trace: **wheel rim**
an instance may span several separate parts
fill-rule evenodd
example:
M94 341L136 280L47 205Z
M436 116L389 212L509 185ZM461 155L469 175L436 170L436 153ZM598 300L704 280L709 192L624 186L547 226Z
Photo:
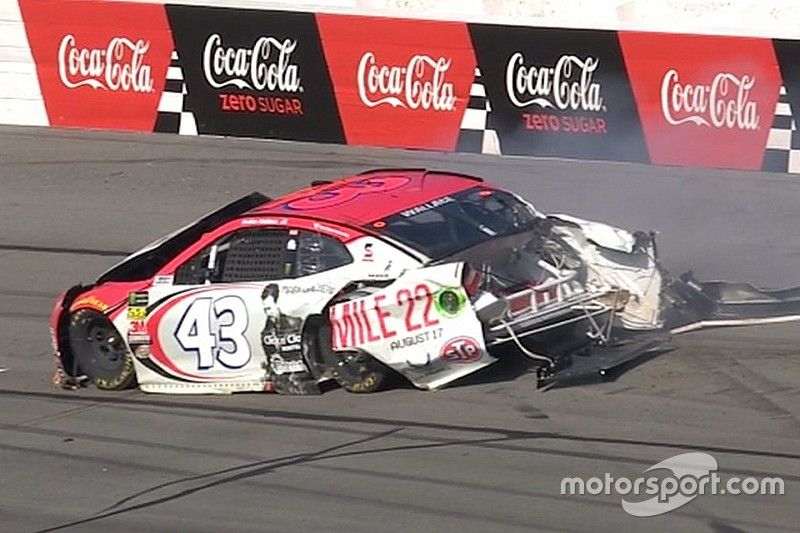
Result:
M349 383L360 383L369 371L365 358L362 354L355 352L348 352L341 356L338 365L337 372L340 379Z
M125 345L115 329L104 316L90 316L85 317L76 324L76 329L71 337L73 350L82 372L93 378L110 379L117 377L125 364L127 353Z
M104 371L116 371L124 364L125 352L117 333L105 325L96 323L99 321L93 321L88 325L87 340L89 351L93 356L97 366Z

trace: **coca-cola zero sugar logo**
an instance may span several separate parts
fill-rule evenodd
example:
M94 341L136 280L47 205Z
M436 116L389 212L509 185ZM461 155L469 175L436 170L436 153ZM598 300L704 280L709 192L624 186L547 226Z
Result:
M547 109L594 111L605 111L601 89L601 85L592 80L599 65L599 58L588 56L583 58L569 54L562 55L553 66L526 65L524 54L516 51L508 60L505 74L506 92L510 101L519 109L534 105Z
M565 157L583 159L605 159L642 162L647 161L646 149L616 32L609 31L520 27L483 24L471 24L469 28L478 58L479 68L488 101L487 129L495 131L502 154ZM471 144L472 132L466 132L462 136L464 146Z
M75 35L67 34L62 38L58 51L58 61L59 77L64 86L72 89L87 86L97 89L130 91L142 93L153 93L154 87L151 65L144 62L151 43L142 39L133 40L126 37L112 37L104 48L82 48L77 46Z
M194 113L199 133L322 142L343 142L341 126L313 13L240 9L169 4L167 10L187 89L186 107Z
M173 45L164 7L160 5L78 0L67 2L56 0L20 0L19 4L39 79L46 110L51 125L144 131L153 131L158 105L164 88Z
M767 39L714 36L620 32L620 40L640 113L651 159L656 164L745 169L759 169L761 165L780 86L780 77L771 41Z
M750 100L750 93L756 83L756 79L746 74L741 76L723 72L716 74L710 84L694 84L682 83L676 70L671 68L664 76L661 87L661 107L664 118L672 125L678 125L690 122L697 125L721 128L734 128L746 130L756 130L759 124L759 119L757 102Z
M299 66L292 63L292 56L298 45L298 41L290 39L279 39L269 36L260 36L250 48L223 46L221 35L214 33L207 38L203 52L203 70L205 78L210 86L218 89L231 86L236 88L262 92L266 91L273 92L277 91L291 93L303 92Z
M466 25L462 23L318 14L317 20L347 142L353 144L453 150L456 144L463 115L470 97L470 86L474 79L475 59Z
M413 55L405 66L377 65L375 53L367 52L362 57L358 65L357 78L360 99L367 107L375 107L383 104L408 109L418 109L442 111L453 111L455 107L455 96L453 84L446 81L445 76L453 61L442 57L435 59L426 55Z

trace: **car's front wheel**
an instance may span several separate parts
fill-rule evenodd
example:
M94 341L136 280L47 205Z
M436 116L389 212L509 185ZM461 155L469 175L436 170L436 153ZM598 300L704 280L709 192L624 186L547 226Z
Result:
M131 354L126 344L117 330L107 317L94 311L84 309L75 312L70 316L69 329L69 346L81 372L90 378L98 389L107 390L119 390L129 388L135 384L135 371Z

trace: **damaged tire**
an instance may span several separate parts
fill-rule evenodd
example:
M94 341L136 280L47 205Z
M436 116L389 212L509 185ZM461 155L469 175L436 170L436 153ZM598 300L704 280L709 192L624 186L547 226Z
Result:
M395 375L394 371L366 353L356 351L348 352L336 352L331 349L331 330L329 324L318 328L318 346L325 362L332 372L332 376L337 383L348 392L357 393L367 393L376 392L385 388L391 383Z
M99 390L119 390L129 388L135 385L135 371L131 355L126 344L117 330L106 316L91 310L80 310L70 315L69 328L69 346L80 372L89 377Z

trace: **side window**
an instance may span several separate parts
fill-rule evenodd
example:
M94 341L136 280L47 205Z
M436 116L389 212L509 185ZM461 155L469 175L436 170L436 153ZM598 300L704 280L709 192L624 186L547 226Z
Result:
M297 248L294 272L294 277L302 277L330 270L353 262L353 258L343 244L333 238L305 230L290 230L290 246L293 238L297 240Z
M332 238L308 231L279 229L247 229L235 232L222 238L200 251L176 270L174 283L178 285L198 285L208 283L224 283L275 280L307 276L349 264L354 260L344 245Z
M205 248L178 268L175 273L175 285L193 284L262 281L292 277L294 268L295 252L291 248L288 237L288 231L284 229L247 229L238 231L224 237Z

